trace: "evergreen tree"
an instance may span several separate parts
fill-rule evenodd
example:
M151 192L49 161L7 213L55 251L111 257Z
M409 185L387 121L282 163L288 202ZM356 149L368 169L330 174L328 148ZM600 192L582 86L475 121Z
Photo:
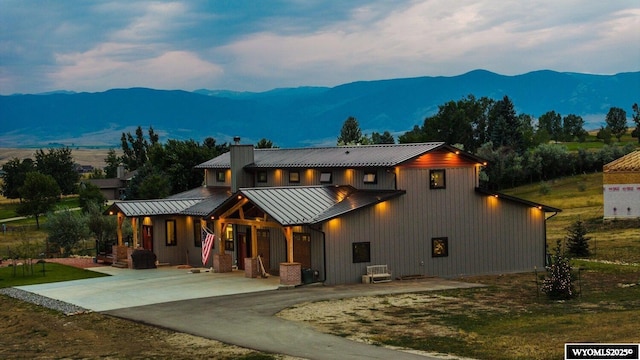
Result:
M592 238L586 236L587 232L586 226L584 224L581 220L577 220L570 225L567 229L568 233L566 238L567 242L567 254L571 256L578 257L588 257L590 253L588 241Z
M515 111L514 105L507 95L504 98L496 102L491 109L489 113L489 124L488 129L494 148L498 148L504 146L508 147L520 154L525 150L523 146L523 136L521 132L521 125Z
M351 116L347 118L343 124L340 135L337 139L337 145L339 146L360 144L363 138L361 129L360 128L357 119Z
M543 281L541 290L551 299L556 300L563 300L572 298L574 295L574 291L572 281L571 266L568 258L562 254L561 241L558 239L555 252L552 256L552 263L546 267L547 275Z
M112 147L108 152L107 156L104 160L106 164L104 170L106 178L115 178L117 175L117 170L121 163L122 159L117 155L115 150Z

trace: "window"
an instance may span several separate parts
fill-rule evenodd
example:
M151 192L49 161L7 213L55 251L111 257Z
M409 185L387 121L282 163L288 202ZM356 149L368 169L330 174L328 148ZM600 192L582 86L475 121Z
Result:
M377 176L376 172L370 171L369 172L365 172L364 176L363 181L365 184L376 184L377 182Z
M193 226L194 246L197 247L201 248L202 246L202 232L201 223L198 221L193 221Z
M323 183L332 183L332 173L330 172L322 172L320 178L320 182Z
M357 242L352 244L352 251L353 263L370 262L370 242Z
M266 183L267 181L267 172L265 171L259 171L257 174L257 182L262 183Z
M177 240L176 221L174 220L166 220L165 222L166 238L166 246L176 246L177 244Z
M447 257L448 255L448 238L446 237L440 237L438 238L432 238L432 257Z
M430 170L430 189L445 189L446 187L446 182L445 171L444 169L441 169L437 170Z
M292 183L299 183L300 181L300 172L298 171L290 171L289 174L289 182Z
M216 174L216 178L217 182L225 182L225 171L217 171Z

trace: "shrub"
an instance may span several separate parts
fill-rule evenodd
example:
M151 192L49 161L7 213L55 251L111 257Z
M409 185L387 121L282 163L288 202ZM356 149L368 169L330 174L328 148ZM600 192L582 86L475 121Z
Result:
M558 239L555 252L552 256L552 260L550 265L546 266L547 274L543 282L541 290L544 293L551 299L556 300L563 300L572 298L574 295L574 291L572 282L571 267L569 260L569 258L563 255L561 247L561 241Z

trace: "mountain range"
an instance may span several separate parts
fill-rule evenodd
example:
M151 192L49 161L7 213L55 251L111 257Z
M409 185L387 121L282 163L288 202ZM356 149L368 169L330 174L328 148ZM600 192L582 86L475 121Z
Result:
M497 100L509 95L519 113L526 113L537 117L552 109L563 115L574 114L584 117L588 130L604 125L605 115L612 106L623 108L630 118L632 104L640 101L640 72L630 72L611 75L598 75L541 70L514 76L502 75L483 70L476 70L458 76L446 77L424 77L354 82L332 87L305 87L276 89L263 92L240 92L202 89L191 92L179 90L158 90L143 88L117 89L94 93L54 92L43 94L20 94L0 96L0 147L44 147L57 144L74 147L118 147L122 132L134 132L137 125L146 130L150 125L160 136L160 141L169 139L202 141L207 137L214 137L218 143L229 142L235 136L240 136L243 143L255 143L263 137L281 147L335 145L343 123L350 116L356 117L364 134L388 131L397 136L423 123L425 118L436 113L440 104L472 94L478 98L484 96Z

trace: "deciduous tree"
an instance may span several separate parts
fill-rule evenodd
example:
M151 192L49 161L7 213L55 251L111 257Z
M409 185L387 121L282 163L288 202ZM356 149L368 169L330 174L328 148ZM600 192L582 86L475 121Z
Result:
M627 125L626 112L621 108L615 107L611 107L608 113L607 113L605 121L606 121L607 127L611 132L612 135L616 137L619 143L622 136L626 133L627 129Z
M24 183L27 173L35 171L35 165L31 159L29 158L22 160L14 157L2 166L3 171L1 188L3 197L4 196L11 199L16 199L20 197L19 189Z
M51 210L60 196L61 191L57 183L53 177L49 175L45 175L38 172L30 172L26 174L24 183L19 189L21 201L16 210L17 214L23 216L35 216L36 224L38 230L40 226L39 221L40 215L44 214Z
M72 155L72 151L68 148L55 149L51 148L46 152L41 149L37 150L35 154L35 160L36 170L42 174L49 175L53 177L57 183L63 195L73 194L77 192L76 185L79 179L79 174L76 170Z

